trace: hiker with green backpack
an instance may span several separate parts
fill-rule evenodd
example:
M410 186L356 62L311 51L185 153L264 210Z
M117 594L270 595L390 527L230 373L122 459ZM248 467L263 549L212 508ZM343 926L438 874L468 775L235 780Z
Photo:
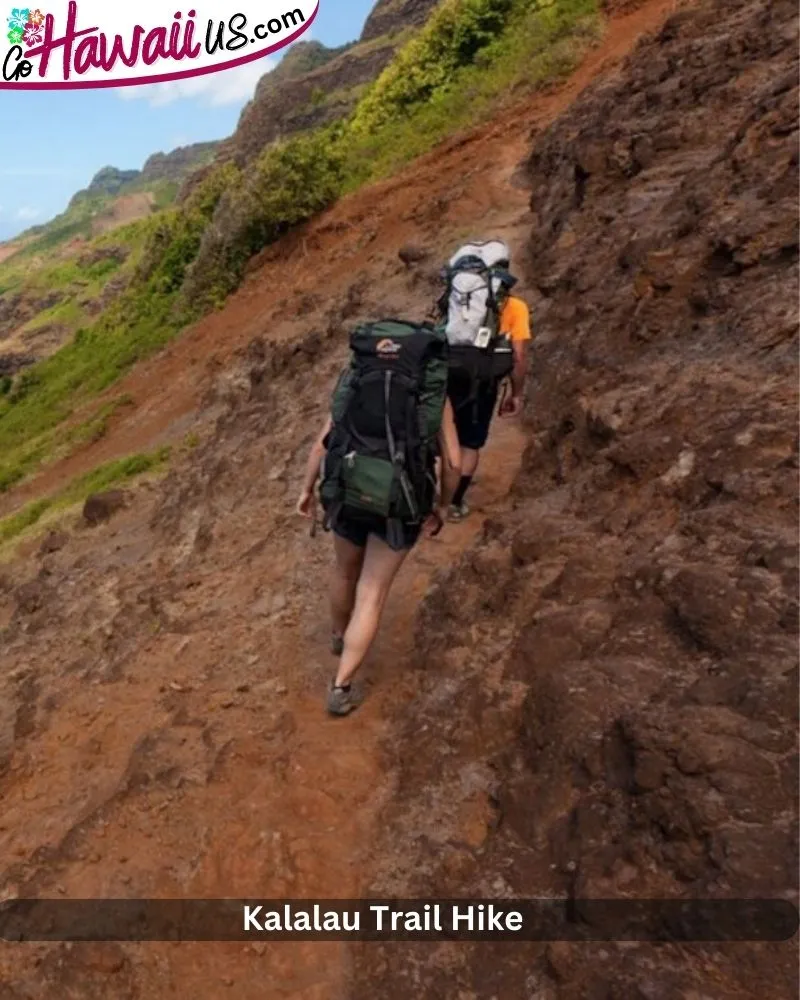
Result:
M334 716L346 715L360 704L351 681L364 660L376 634L383 608L395 575L424 530L429 536L437 535L460 476L460 455L452 408L447 398L448 346L444 331L433 326L391 319L359 326L350 337L351 356L334 389L331 411L310 452L296 512L316 524L317 500L314 490L318 481L325 528L333 532L336 561L331 581L332 652L340 657L338 670L328 692L327 709Z
M446 288L437 303L436 311L449 345L449 374L448 396L452 404L461 452L462 472L448 514L450 521L461 521L470 511L464 499L478 465L480 452L485 446L502 385L507 384L511 390L501 398L498 412L503 417L514 417L522 410L522 396L527 364L527 346L531 339L529 311L523 300L510 294L517 280L510 272L510 250L504 241L493 239L468 243L457 250L442 273Z

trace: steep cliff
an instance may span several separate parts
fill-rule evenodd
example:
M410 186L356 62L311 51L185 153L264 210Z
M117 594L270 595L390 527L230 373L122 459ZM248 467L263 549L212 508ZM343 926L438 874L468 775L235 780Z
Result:
M476 547L429 594L419 626L419 695L407 714L395 802L384 817L386 838L375 853L389 858L367 896L773 899L797 897L798 384L797 379L797 10L784 0L705 0L677 14L633 55L618 77L597 86L536 140L527 168L534 191L525 275L532 284L536 342L526 415L528 444L509 510L489 520ZM611 939L601 944L478 945L444 955L424 947L364 948L360 963L361 995L574 998L626 998L792 996L797 992L795 944L670 947L618 942L600 910L586 930Z

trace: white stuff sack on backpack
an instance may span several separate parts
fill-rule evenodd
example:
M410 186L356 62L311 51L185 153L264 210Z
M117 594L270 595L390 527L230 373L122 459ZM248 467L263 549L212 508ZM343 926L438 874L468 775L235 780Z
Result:
M447 273L449 278L447 304L447 321L445 329L448 342L452 345L466 345L485 347L496 330L497 317L493 315L490 306L490 284L495 299L501 292L504 284L500 278L492 274L492 269L499 265L507 268L510 255L508 246L501 240L466 243L452 257L448 263Z

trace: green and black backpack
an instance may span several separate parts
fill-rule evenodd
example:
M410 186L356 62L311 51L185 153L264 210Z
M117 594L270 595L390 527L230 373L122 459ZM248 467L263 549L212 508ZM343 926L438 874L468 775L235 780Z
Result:
M327 527L332 527L343 513L353 516L376 515L388 521L390 534L398 531L403 523L420 523L433 509L435 498L435 459L438 453L438 439L446 397L448 372L446 335L429 324L417 324L397 319L386 319L357 327L350 336L351 360L340 376L332 398L331 411L333 426L326 440L326 455L323 465L320 492Z

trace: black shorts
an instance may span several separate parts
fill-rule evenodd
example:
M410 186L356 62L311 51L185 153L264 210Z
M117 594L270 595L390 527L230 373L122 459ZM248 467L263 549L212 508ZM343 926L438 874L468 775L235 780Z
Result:
M400 544L392 544L387 537L388 528L387 519L366 514L358 515L340 511L331 530L338 536L356 546L363 549L366 545L369 535L375 535L396 551L410 550L419 539L423 525L400 522L401 532L401 539Z
M498 397L499 387L497 382L490 384L483 383L479 386L476 400L468 402L471 389L470 380L460 372L451 370L448 381L448 397L452 405L457 433L460 446L468 449L479 450L485 446Z

